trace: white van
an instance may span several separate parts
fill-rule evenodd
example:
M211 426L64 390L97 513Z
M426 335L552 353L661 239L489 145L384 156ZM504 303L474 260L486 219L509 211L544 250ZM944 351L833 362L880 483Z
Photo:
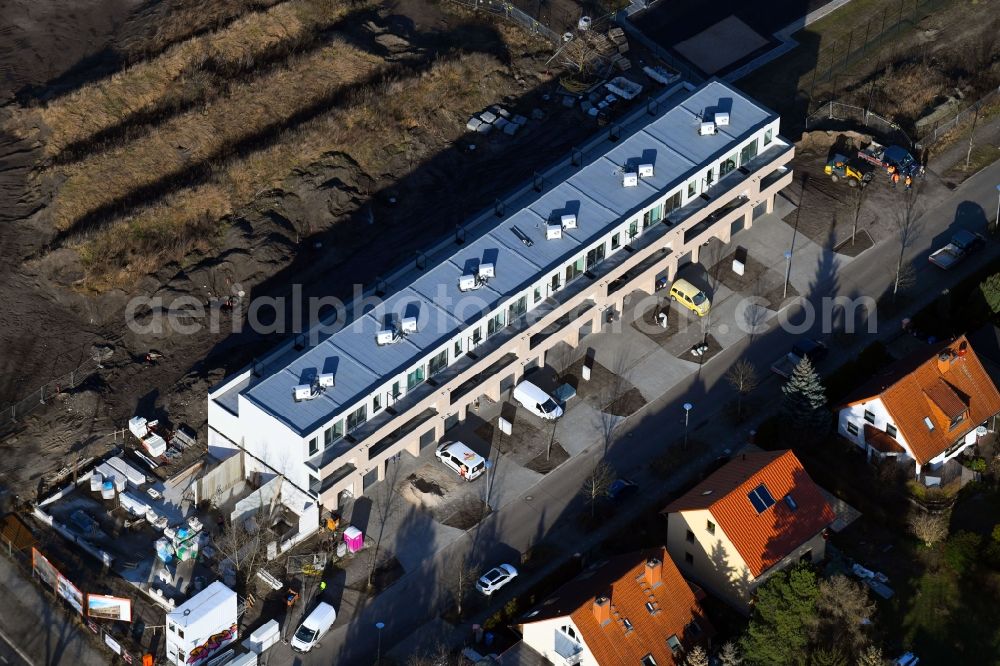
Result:
M320 640L330 629L336 618L336 611L331 605L321 602L304 620L290 641L290 647L297 652L308 652L318 644Z
M513 390L513 398L532 413L544 419L551 420L559 418L563 413L562 407L547 393L529 381L525 380L518 384Z
M435 453L438 459L468 481L472 481L486 471L486 460L462 442L456 441L439 445Z

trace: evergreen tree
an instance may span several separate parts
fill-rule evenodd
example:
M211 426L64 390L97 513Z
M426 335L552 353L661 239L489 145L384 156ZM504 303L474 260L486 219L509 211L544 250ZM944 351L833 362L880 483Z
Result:
M777 573L756 590L757 597L753 615L740 644L745 661L752 666L789 666L801 661L808 645L811 631L816 621L816 602L819 593L815 575L811 570L802 565L791 570Z
M825 409L826 400L825 390L811 362L807 357L803 357L794 369L790 378L782 388L784 410L794 427L802 429L822 427L829 417Z
M718 655L718 658L721 666L742 666L743 660L736 645L732 641L724 643Z
M707 653L702 646L699 645L692 648L688 654L684 662L685 666L709 666L709 661Z
M829 648L819 648L813 653L811 661L811 666L849 666L849 662L848 658L843 651L835 647Z
M864 649L858 659L857 666L885 666L885 659L882 651L880 647L876 645L870 645Z

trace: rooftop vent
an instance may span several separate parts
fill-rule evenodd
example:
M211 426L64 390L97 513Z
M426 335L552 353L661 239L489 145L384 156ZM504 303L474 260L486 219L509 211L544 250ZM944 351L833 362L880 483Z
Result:
M623 173L623 187L638 187L638 175L636 172L628 171Z
M314 393L312 385L306 384L293 386L293 397L296 402L311 400L318 396L318 393Z
M318 376L318 383L321 388L331 388L335 386L335 375L332 373L325 373Z
M491 278L495 277L495 267L493 263L480 263L477 273L480 280L487 280Z
M401 328L403 334L411 334L417 332L417 317L406 317L401 320Z
M402 337L395 327L391 327L387 328L384 328L378 331L376 335L376 341L379 346L393 344L399 341Z
M714 115L714 122L717 127L729 126L730 122L730 114L727 112L716 112Z
M573 229L577 228L577 216L574 214L565 214L561 216L561 224L562 228L567 229Z
M562 239L562 232L563 228L561 224L551 223L551 222L546 224L546 239L551 240Z
M713 121L703 121L700 123L699 134L703 136L716 134L717 130L716 125Z
M476 275L466 274L459 277L459 289L464 292L478 288L478 281Z
M645 163L638 165L638 174L639 178L652 178L654 174L654 168L653 164Z

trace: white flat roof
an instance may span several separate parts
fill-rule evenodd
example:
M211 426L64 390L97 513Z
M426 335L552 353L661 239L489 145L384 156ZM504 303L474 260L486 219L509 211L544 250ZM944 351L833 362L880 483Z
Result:
M709 81L654 117L641 110L622 132L622 137L601 153L585 157L582 167L573 167L568 160L552 169L559 180L540 193L530 190L505 203L510 214L502 218L486 213L468 227L493 224L486 232L457 248L451 256L417 274L414 280L386 298L383 304L313 347L294 355L286 354L257 380L237 390L253 403L303 436L352 406L392 376L399 374L501 303L548 274L629 217L694 176L702 168L734 150L760 128L778 118L775 113L759 105L720 80ZM419 331L394 344L378 347L374 337L388 313L397 323L403 316L417 316ZM309 383L318 372L336 374L336 385L314 400L294 402L292 387ZM463 294L458 290L458 277L474 271L480 262L495 263L496 275L485 287ZM560 240L545 240L545 222L567 212L577 214L577 229L564 229ZM653 178L640 179L637 187L622 187L622 167L653 163ZM714 135L699 136L699 114L710 120L715 111L728 111L731 120ZM224 394L217 399L231 405L233 397Z
M167 614L167 620L176 624L181 627L193 627L214 615L221 615L225 606L231 606L233 622L236 618L237 606L237 594L220 581L214 581L203 590L174 610Z

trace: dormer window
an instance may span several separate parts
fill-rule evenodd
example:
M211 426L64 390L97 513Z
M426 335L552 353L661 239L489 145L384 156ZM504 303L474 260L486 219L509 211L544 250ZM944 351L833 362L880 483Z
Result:
M672 653L675 657L679 655L682 650L682 646L677 636L672 634L667 640L667 645L670 649Z
M949 429L954 429L965 420L967 412L963 412L951 420L950 424Z

